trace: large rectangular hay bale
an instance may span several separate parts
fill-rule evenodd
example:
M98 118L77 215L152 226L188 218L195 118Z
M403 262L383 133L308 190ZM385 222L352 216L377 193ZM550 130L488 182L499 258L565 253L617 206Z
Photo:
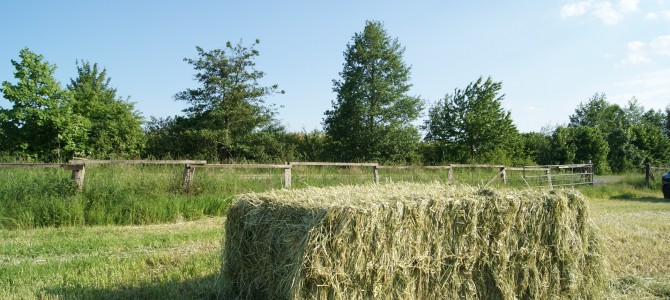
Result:
M275 191L242 195L232 204L227 215L221 283L225 299L523 299L596 298L603 284L603 267L598 238L587 219L588 211L582 195L575 191L515 190L493 190L436 183L350 186Z

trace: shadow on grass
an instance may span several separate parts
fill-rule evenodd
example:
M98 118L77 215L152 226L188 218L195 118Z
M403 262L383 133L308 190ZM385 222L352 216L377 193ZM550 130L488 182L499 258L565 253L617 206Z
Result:
M72 299L219 299L219 291L218 287L219 273L197 278L189 280L169 281L143 284L139 285L117 286L104 288L81 286L73 286L48 288L41 292L41 295L36 295L37 299L45 298Z
M633 193L627 192L621 194L612 196L611 199L616 200L628 201L632 201L648 203L670 203L670 199L665 199L662 197L640 196Z

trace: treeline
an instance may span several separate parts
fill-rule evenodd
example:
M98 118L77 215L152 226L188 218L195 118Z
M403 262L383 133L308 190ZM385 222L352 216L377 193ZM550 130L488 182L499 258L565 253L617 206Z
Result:
M355 34L345 50L342 70L332 86L336 96L331 108L324 113L322 130L307 132L289 132L276 117L277 108L264 102L270 94L285 92L276 85L264 86L258 82L266 75L255 66L258 40L250 45L227 43L223 49L205 50L196 46L197 58L184 60L193 66L198 87L178 92L173 99L189 104L183 115L145 120L129 100L118 97L104 69L85 61L77 62L78 76L63 88L53 77L56 67L28 49L20 50L18 61L13 60L16 83L3 82L1 91L12 107L0 109L0 157L4 160L40 161L64 161L74 156L104 159L114 158L203 159L213 162L351 161L396 164L491 163L510 165L561 164L593 162L598 173L624 172L636 169L644 163L667 164L670 159L670 106L664 110L647 110L634 98L624 107L608 102L605 95L597 93L577 107L568 124L545 128L541 132L520 133L512 121L511 113L503 109L502 82L480 77L462 89L458 87L427 109L423 98L409 94L411 69L403 60L404 49L397 39L391 37L380 22L369 21L362 32ZM420 123L422 113L427 113L427 118Z

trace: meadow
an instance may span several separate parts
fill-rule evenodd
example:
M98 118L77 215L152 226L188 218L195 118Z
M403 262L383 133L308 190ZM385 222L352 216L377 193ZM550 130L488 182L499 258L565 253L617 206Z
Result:
M100 166L87 170L85 189L76 193L69 180L69 173L61 170L0 170L4 184L0 189L2 227L0 231L0 299L162 299L171 298L194 299L215 299L218 295L217 281L220 271L225 207L236 194L281 187L281 170L255 170L197 169L193 189L187 193L180 185L183 168L157 166ZM607 299L669 299L670 292L670 201L663 199L658 182L649 187L643 187L641 175L635 175L618 182L578 188L588 197L592 220L602 233L609 269ZM305 168L293 171L293 187L370 183L371 175L367 168ZM379 183L444 180L444 172L420 170L381 170ZM502 185L499 180L491 181L497 171L483 171L479 174L467 173L456 173L457 182L478 185ZM514 183L515 175L509 175L509 187L522 187L523 183Z

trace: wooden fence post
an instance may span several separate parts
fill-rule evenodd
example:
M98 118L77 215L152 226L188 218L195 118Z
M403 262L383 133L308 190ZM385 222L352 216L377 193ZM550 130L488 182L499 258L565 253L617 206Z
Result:
M500 168L500 176L504 184L507 184L506 167L504 166L503 166L501 167Z
M72 174L71 178L75 182L78 191L81 191L83 188L84 179L85 175L85 165L83 164L72 164L74 165L69 165L69 169L72 170Z
M548 184L549 188L553 188L551 174L551 168L548 168L546 171L547 181L548 179Z
M453 167L451 166L449 166L448 171L448 182L453 182L454 178L453 173Z
M185 191L190 191L192 181L194 176L195 168L195 167L190 164L185 164L185 166L183 178L183 186Z
M284 169L284 175L283 179L284 183L284 188L289 189L291 188L291 184L292 178L291 180L292 173L291 175L292 169L290 165L288 167Z
M377 166L373 166L372 168L373 182L376 184L380 183L379 182L379 175Z
M651 165L648 161L646 164L645 162L645 185L648 186L650 185L650 180L652 176L651 169Z

